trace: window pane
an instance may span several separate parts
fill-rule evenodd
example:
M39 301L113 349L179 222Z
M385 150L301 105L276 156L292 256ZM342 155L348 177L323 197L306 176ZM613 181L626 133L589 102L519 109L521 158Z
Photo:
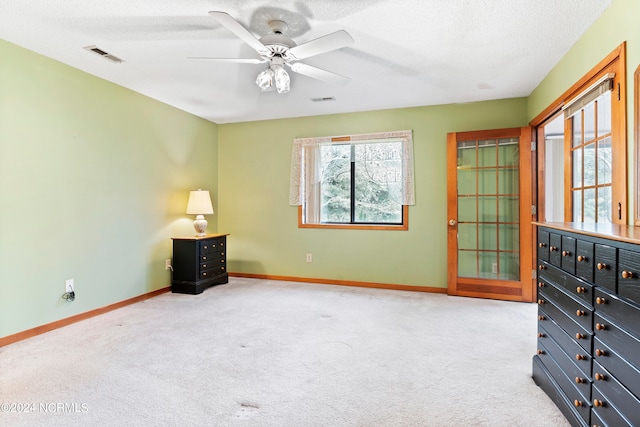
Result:
M608 91L596 101L597 105L598 122L598 136L602 136L606 134L611 133L611 91Z
M478 253L475 251L466 251L458 250L458 277L477 277L477 273Z
M584 143L591 141L595 138L595 106L593 102L585 107L583 111L584 117L583 115L584 125Z
M596 161L595 144L591 143L584 147L584 163L583 167L584 173L584 182L583 186L592 186L596 184Z
M493 224L478 224L478 245L479 249L490 250L496 250L498 242L497 235L497 225Z
M477 224L466 224L458 223L458 249L477 249Z
M580 148L573 151L573 187L583 187L582 176L582 165L583 167L582 158L582 149Z
M598 142L598 153L597 160L598 168L598 184L608 184L612 182L612 155L611 138L609 137L605 139Z
M354 144L355 154L355 222L370 223L402 223L402 215L401 195L402 187L402 142L391 142L387 143Z
M576 114L570 119L572 122L573 135L572 146L574 147L579 145L583 143L582 134L582 116L581 112Z
M471 195L476 194L476 185L477 169L464 169L458 166L457 174L458 194L463 195Z
M573 221L576 222L582 222L582 190L577 190L573 191Z
M597 205L598 213L598 222L608 223L612 223L612 204L611 187L607 186L598 188L598 207Z
M502 139L498 141L498 166L519 166L519 147L517 138L511 138L509 139Z
M596 195L596 191L594 187L590 189L584 189L584 209L583 222L591 223L596 222L596 202L597 204Z
M494 197L479 197L479 216L478 221L483 222L497 222L497 199L494 195Z
M350 223L350 190L351 180L350 175L351 153L351 149L350 145L338 144L320 146L322 183L321 184L321 209L320 222Z
M496 140L482 140L478 142L478 166L482 167L485 166L494 166L497 164L496 149Z
M491 195L497 194L497 181L496 183L497 175L497 168L489 168L487 169L481 169L478 171L479 177L478 194L482 194Z
M499 279L506 280L520 280L519 267L519 253L500 253L499 275Z
M477 211L476 206L477 200L475 196L468 197L462 196L458 196L458 222L477 222Z
M464 168L473 167L477 166L476 157L477 152L476 149L476 141L466 141L462 142L458 142L458 155L457 164L458 168Z
M519 222L519 199L516 197L499 197L499 214L498 219L502 222Z

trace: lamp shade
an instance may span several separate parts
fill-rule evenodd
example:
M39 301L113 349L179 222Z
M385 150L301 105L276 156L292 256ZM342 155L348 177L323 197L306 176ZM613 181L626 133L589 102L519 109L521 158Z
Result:
M209 191L205 190L198 189L198 190L190 192L186 213L187 214L203 215L208 214L213 214L214 212L212 205L210 196Z

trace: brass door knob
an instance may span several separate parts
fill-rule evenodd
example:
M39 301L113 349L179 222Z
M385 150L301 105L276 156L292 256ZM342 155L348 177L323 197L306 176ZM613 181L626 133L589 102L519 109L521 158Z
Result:
M604 263L597 263L597 269L599 270L603 270L607 269L607 265Z
M452 219L451 218L448 222L449 226L453 227L457 224L456 220Z

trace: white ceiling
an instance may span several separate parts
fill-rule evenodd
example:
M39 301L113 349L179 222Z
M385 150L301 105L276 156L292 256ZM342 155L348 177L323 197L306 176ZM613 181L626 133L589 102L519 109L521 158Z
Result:
M418 106L457 103L528 96L569 49L610 4L612 0L290 0L279 1L246 0L3 0L0 4L0 38L44 55L216 123L224 123ZM290 25L288 36L299 44L341 29L346 30L356 41L351 46L303 60L303 62L352 78L347 85L337 86L292 73L290 93L261 92L254 82L256 76L267 64L238 64L189 59L195 57L259 58L254 51L207 13L213 10L227 12L258 37L266 33L268 20L279 19ZM125 60L118 65L82 48L93 45ZM311 98L333 97L336 101L312 102Z

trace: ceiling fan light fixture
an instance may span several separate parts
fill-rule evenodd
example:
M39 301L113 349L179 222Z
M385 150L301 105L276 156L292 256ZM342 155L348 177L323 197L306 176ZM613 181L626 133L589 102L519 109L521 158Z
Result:
M260 73L259 73L256 79L256 83L262 91L268 91L273 89L274 84L274 71L270 68L268 68Z
M284 93L289 92L290 88L290 78L288 74L282 65L273 65L272 68L274 70L275 78L275 82L278 93Z

